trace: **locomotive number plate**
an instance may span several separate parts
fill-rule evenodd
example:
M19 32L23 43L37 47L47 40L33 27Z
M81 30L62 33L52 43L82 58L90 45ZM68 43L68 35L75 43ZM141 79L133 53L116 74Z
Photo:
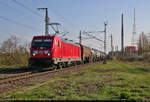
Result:
M40 54L43 54L43 51L39 51Z

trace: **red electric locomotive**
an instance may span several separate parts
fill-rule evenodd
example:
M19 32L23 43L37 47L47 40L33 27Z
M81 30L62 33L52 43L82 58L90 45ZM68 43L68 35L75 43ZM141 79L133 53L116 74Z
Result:
M74 44L61 39L60 37L53 35L55 36L34 36L31 44L30 53L30 57L28 62L29 66L42 65L47 65L47 64L51 66L56 65L58 67L62 65L62 66L66 66L70 64L76 64L81 63L81 48L79 44Z

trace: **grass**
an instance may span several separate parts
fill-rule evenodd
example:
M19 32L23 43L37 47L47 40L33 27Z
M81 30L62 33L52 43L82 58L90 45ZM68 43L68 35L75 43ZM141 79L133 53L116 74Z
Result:
M41 87L25 93L21 94L17 93L17 89L16 91L1 95L0 98L3 98L8 95L12 95L7 99L22 100L37 100L35 99L46 100L48 99L53 100L51 99L58 100L120 100L124 99L129 100L150 100L150 80L149 82L150 76L150 67L148 64L144 64L141 62L125 62L113 61L109 61L106 65L102 64L98 64L92 67L89 67L77 73L74 73L55 78L53 80L55 79L55 82L49 82L48 84ZM35 83L31 84L29 86L33 86L37 84Z

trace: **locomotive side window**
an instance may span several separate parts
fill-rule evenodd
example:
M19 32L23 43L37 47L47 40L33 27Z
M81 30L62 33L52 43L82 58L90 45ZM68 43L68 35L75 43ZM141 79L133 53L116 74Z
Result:
M59 41L57 41L57 45L59 48L60 43L59 45Z

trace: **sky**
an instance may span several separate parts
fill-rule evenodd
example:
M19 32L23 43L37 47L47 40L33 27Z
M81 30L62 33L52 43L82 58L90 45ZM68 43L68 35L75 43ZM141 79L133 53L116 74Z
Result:
M133 25L133 12L135 7L136 13L136 23L137 37L143 30L146 34L150 32L150 19L149 21L150 16L149 12L150 8L149 3L150 5L150 0L0 0L0 43L1 43L9 38L13 35L21 36L19 37L25 41L31 42L32 37L36 35L44 35L45 31L44 19L45 15L45 11L38 11L37 8L43 8L48 7L48 13L51 23L56 22L61 24L60 28L60 32L69 32L65 37L73 40L78 42L79 31L104 31L104 21L108 21L107 30L107 51L111 50L110 49L110 34L112 34L114 47L118 45L119 51L121 47L121 14L124 13L124 37L125 35L124 44L126 46L131 45L131 41ZM82 43L94 48L98 49L103 51L103 43L95 40L96 39L83 39ZM104 33L93 33L93 35L99 37L97 38L103 39ZM54 33L53 32L50 27L50 33ZM84 34L83 37L87 37Z

